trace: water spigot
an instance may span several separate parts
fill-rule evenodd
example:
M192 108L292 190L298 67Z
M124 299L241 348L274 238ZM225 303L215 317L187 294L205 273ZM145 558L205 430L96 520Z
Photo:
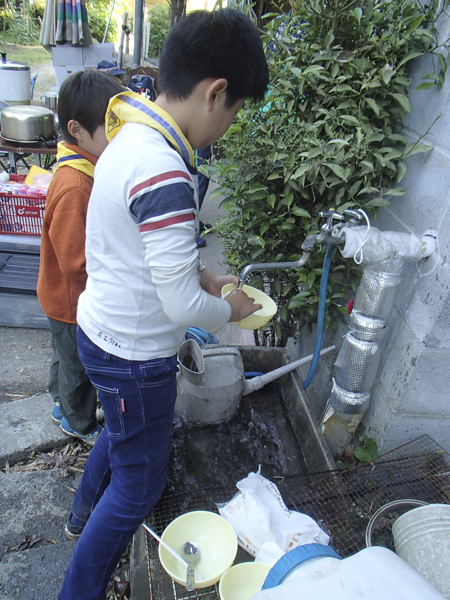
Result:
M296 261L288 262L260 263L256 263L250 264L243 268L241 272L238 277L238 287L241 287L251 272L255 271L284 270L294 268L299 268L303 266L307 261L309 257L310 252L305 251L302 256L300 260Z
M344 216L333 209L328 210L319 212L319 216L323 219L325 217L326 221L321 227L320 234L310 234L305 240L302 245L302 249L308 252L312 252L316 243L329 246L335 246L342 245L343 241L340 237L333 235L335 225L332 221L344 221Z
M326 219L326 222L322 225L321 230L325 232L332 232L334 227L333 220L340 221L344 220L344 216L333 209L328 210L319 212L319 216Z

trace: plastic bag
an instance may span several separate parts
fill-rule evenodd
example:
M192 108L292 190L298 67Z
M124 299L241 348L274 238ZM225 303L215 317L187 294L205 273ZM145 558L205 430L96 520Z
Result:
M236 533L239 545L252 555L258 559L258 555L264 554L264 562L275 562L279 556L300 545L311 543L328 544L329 536L321 530L317 523L308 515L295 511L290 511L286 506L276 485L260 475L260 471L250 474L246 478L235 484L240 491L226 504L217 504L220 514L232 525Z

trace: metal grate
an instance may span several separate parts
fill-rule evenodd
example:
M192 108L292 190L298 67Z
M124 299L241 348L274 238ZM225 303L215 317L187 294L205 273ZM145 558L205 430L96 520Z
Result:
M382 506L391 501L405 498L420 500L430 503L450 503L450 458L447 452L426 435L387 453L372 463L362 465L343 471L325 472L323 478L309 486L306 476L288 477L281 482L276 481L287 507L311 515L330 536L330 545L344 558L365 548L365 532L371 516ZM215 503L228 502L238 490L234 486L196 491L191 494L167 495L161 499L145 521L160 536L171 521L182 514L195 510L207 510L218 512ZM188 592L184 587L172 581L162 568L158 556L158 544L150 534L146 534L150 595L151 600L219 600L218 586ZM399 516L393 513L386 517L374 534L378 537L372 543L389 547L393 544L389 538L392 521ZM254 559L240 548L236 563Z
M330 536L330 545L344 558L361 550L366 546L365 539L366 529L372 515L380 508L391 501L403 499L421 500L430 503L450 504L450 462L448 453L426 435L385 454L374 462L343 471L334 473L307 487L293 491L293 487L285 500L289 506L314 518ZM373 531L372 545L382 545L394 550L391 532L392 524L402 512L394 511L382 518Z

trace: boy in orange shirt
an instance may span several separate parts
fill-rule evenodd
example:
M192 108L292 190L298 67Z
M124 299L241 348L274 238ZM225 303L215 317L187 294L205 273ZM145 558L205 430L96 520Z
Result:
M79 71L63 82L59 95L58 115L65 142L58 145L57 161L48 193L41 240L40 266L37 293L43 312L48 316L53 354L51 362L48 389L55 403L52 412L52 418L66 434L93 445L101 430L96 418L97 395L78 356L76 333L76 319L78 298L86 286L85 232L87 207L93 184L94 170L97 160L107 145L105 130L105 114L110 98L124 89L117 79L98 71Z

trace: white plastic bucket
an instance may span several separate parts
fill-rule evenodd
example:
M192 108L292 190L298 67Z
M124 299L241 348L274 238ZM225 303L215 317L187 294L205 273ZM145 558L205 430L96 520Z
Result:
M396 553L425 578L448 599L450 599L450 505L444 504L431 504L408 511L394 522L392 529Z

